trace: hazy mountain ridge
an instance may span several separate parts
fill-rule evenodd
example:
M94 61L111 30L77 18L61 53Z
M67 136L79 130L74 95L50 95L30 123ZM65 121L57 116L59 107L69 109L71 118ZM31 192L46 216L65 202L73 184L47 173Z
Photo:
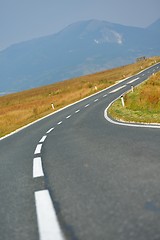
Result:
M132 62L138 57L142 55L150 56L155 55L160 55L160 48L159 44L160 40L160 19L146 29L142 28L132 27L115 24L104 21L94 20L90 20L88 21L83 21L72 24L56 34L39 38L14 45L0 52L0 91L18 91L42 85L45 85L65 79L86 74L91 73L105 69L114 67Z

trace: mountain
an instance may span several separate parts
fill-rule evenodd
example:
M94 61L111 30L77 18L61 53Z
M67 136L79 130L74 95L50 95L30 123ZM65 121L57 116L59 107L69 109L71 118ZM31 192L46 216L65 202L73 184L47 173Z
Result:
M157 21L150 25L147 29L150 31L157 33L157 31L160 36L160 31L157 30L160 29L160 19L157 20Z
M48 84L62 80L99 71L133 62L137 57L145 55L146 56L160 55L160 30L160 19L146 28L140 28L120 25L104 21L95 20L81 21L70 25L56 34L31 40L14 45L0 52L0 92L20 91L26 89Z

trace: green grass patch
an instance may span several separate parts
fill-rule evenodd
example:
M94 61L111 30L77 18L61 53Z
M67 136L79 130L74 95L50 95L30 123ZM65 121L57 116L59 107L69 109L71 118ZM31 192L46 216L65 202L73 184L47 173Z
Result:
M124 97L125 107L122 106L121 99L119 99L113 103L109 109L109 114L114 118L117 120L125 121L129 122L152 123L160 123L160 72L158 72L150 77L149 79L139 86L134 89L134 92L130 92L125 95Z

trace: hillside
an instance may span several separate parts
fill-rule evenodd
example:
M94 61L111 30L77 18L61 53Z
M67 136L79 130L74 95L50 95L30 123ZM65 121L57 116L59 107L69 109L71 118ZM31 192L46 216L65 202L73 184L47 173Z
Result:
M108 69L134 62L137 57L145 55L146 56L160 55L160 33L159 35L160 24L159 20L147 28L146 29L127 26L96 20L91 20L87 21L83 21L72 24L56 34L13 45L5 50L0 52L0 92L10 92L19 91L53 83L66 79L92 73L106 69Z
M68 80L43 87L33 89L21 92L0 97L0 137L1 137L21 127L42 117L53 112L51 104L53 103L55 108L54 110L57 110L69 104L81 99L105 88L112 85L119 80L123 79L124 77L128 77L140 71L141 71L141 67L145 68L154 64L155 60L160 61L160 58L152 58L144 61L129 65L105 71L94 74L88 75L81 77Z

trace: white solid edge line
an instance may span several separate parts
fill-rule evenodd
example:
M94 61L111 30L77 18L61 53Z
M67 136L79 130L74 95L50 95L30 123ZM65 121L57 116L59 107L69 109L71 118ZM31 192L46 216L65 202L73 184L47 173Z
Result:
M34 154L40 154L41 152L42 144L38 144L36 147Z
M34 193L35 197L36 210L37 214L37 218L39 234L40 240L54 240L52 239L60 240L64 240L64 238L58 222L54 207L53 206L51 198L48 190L42 190Z
M138 124L124 122L120 122L112 120L108 115L108 110L113 103L120 98L120 96L118 97L110 103L107 107L104 112L104 116L107 121L113 124L124 126L134 127L145 128L160 128L160 125L156 124L142 123L143 124L137 123Z
M104 92L109 89L119 84L119 82L116 82L116 83L104 89L89 96L77 101L66 106L43 117L39 119L24 126L8 134L3 137L0 138L0 141L17 133L25 129L30 126L34 125L35 123L40 122L40 121L49 117L72 106L76 104L84 101L90 98L99 94L100 93ZM129 77L128 77L122 80L123 81L127 80L128 78L133 77L131 76ZM48 134L50 130L52 131L54 128L47 131Z
M36 157L38 158L34 158L33 161L33 178L40 177L44 176L44 172L43 171L41 157Z
M58 112L62 111L67 108L69 108L69 107L81 102L92 97L93 96L95 96L119 84L119 82L120 81L121 82L125 81L130 78L139 74L159 64L160 64L160 63L157 63L143 70L136 74L129 77L123 79L108 87L104 89L89 96L77 101L62 108L49 114L48 115L41 118L22 127L8 134L3 137L0 138L0 141L8 137L17 133L34 124L55 114Z
M47 136L45 136L47 135L43 136L39 142L40 143L42 143L46 140Z

